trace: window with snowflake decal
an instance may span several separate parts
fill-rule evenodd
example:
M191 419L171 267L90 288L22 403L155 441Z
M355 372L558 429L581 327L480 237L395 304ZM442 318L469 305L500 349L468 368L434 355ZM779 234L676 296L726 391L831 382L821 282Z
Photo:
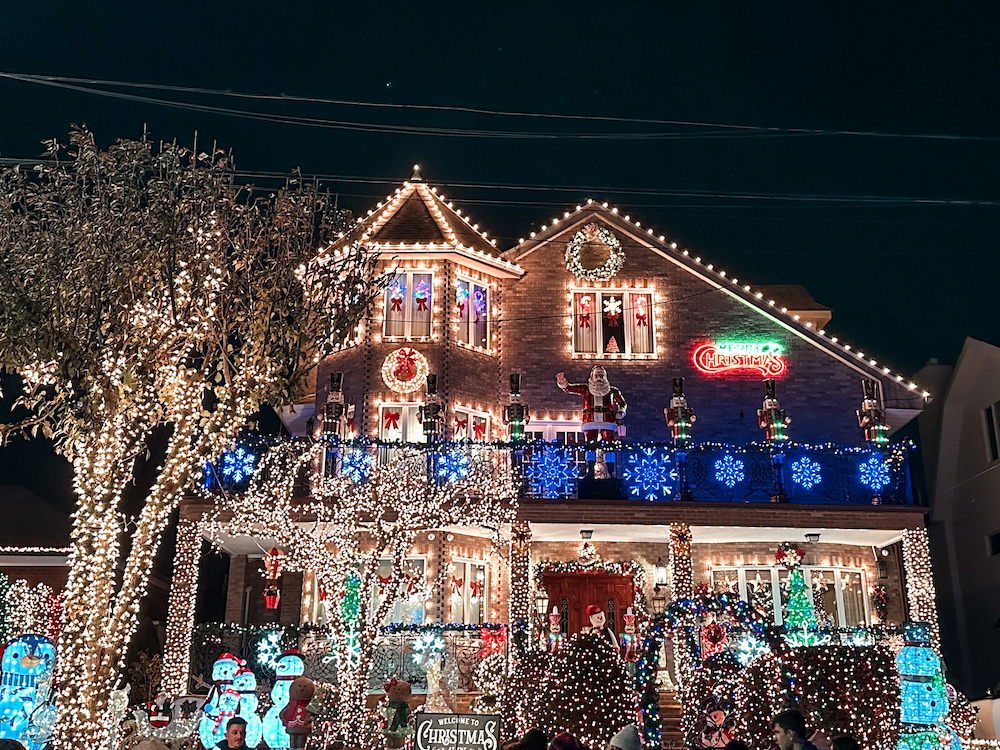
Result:
M890 484L891 478L891 474L889 464L883 459L877 456L871 456L868 460L861 463L859 467L861 482L869 488L877 492L881 491Z
M822 479L821 467L819 463L807 457L802 457L791 464L792 478L793 482L807 490L811 490L815 486L821 483Z
M471 470L471 457L462 451L454 449L437 456L435 472L439 480L449 483L456 482L468 478Z
M555 447L548 447L535 454L524 468L525 477L529 480L532 493L543 498L552 499L566 496L572 493L579 477L579 472L576 465L566 451Z
M356 484L364 481L367 477L374 460L372 454L360 449L356 449L344 453L341 466L342 474Z
M744 462L728 454L716 461L714 465L716 481L725 484L728 488L732 489L745 479Z
M643 356L652 356L654 352L652 295L649 291L607 290L574 290L573 297L573 350L575 354Z
M628 485L630 496L639 497L652 501L667 497L672 494L677 476L670 453L653 448L647 448L630 456L623 470L623 477Z

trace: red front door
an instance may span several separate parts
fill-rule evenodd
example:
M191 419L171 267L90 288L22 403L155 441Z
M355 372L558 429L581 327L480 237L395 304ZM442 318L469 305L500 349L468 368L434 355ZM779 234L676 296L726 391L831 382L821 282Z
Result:
M587 606L594 604L601 606L607 614L608 625L617 635L624 631L624 621L622 617L633 601L633 582L629 576L598 573L577 572L573 573L543 573L543 584L548 595L550 613L553 606L557 606L564 615L564 634L580 633L581 628L589 624L586 615Z

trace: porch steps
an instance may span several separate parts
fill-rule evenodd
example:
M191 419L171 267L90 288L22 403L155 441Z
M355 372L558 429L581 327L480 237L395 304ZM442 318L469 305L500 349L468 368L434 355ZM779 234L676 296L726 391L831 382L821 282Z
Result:
M676 692L672 690L664 690L659 693L659 705L662 728L662 745L665 750L675 750L685 747L685 739L681 724L682 708L677 699Z

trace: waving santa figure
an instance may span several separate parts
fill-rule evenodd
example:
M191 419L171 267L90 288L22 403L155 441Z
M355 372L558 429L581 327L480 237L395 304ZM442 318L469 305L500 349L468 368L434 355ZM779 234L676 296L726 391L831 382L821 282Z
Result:
M620 390L609 383L605 368L596 365L592 370L588 382L581 384L570 384L562 371L556 375L557 385L565 392L581 395L583 399L583 422L582 429L588 442L597 440L612 441L620 434L625 434L623 421L627 408L627 404Z

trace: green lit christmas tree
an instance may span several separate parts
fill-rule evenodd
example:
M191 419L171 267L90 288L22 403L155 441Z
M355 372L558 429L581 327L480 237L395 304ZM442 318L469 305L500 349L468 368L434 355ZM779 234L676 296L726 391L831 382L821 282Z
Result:
M814 614L810 589L806 585L802 571L798 565L790 570L788 581L788 600L785 611L784 622L787 630L801 630L815 628L817 624Z

